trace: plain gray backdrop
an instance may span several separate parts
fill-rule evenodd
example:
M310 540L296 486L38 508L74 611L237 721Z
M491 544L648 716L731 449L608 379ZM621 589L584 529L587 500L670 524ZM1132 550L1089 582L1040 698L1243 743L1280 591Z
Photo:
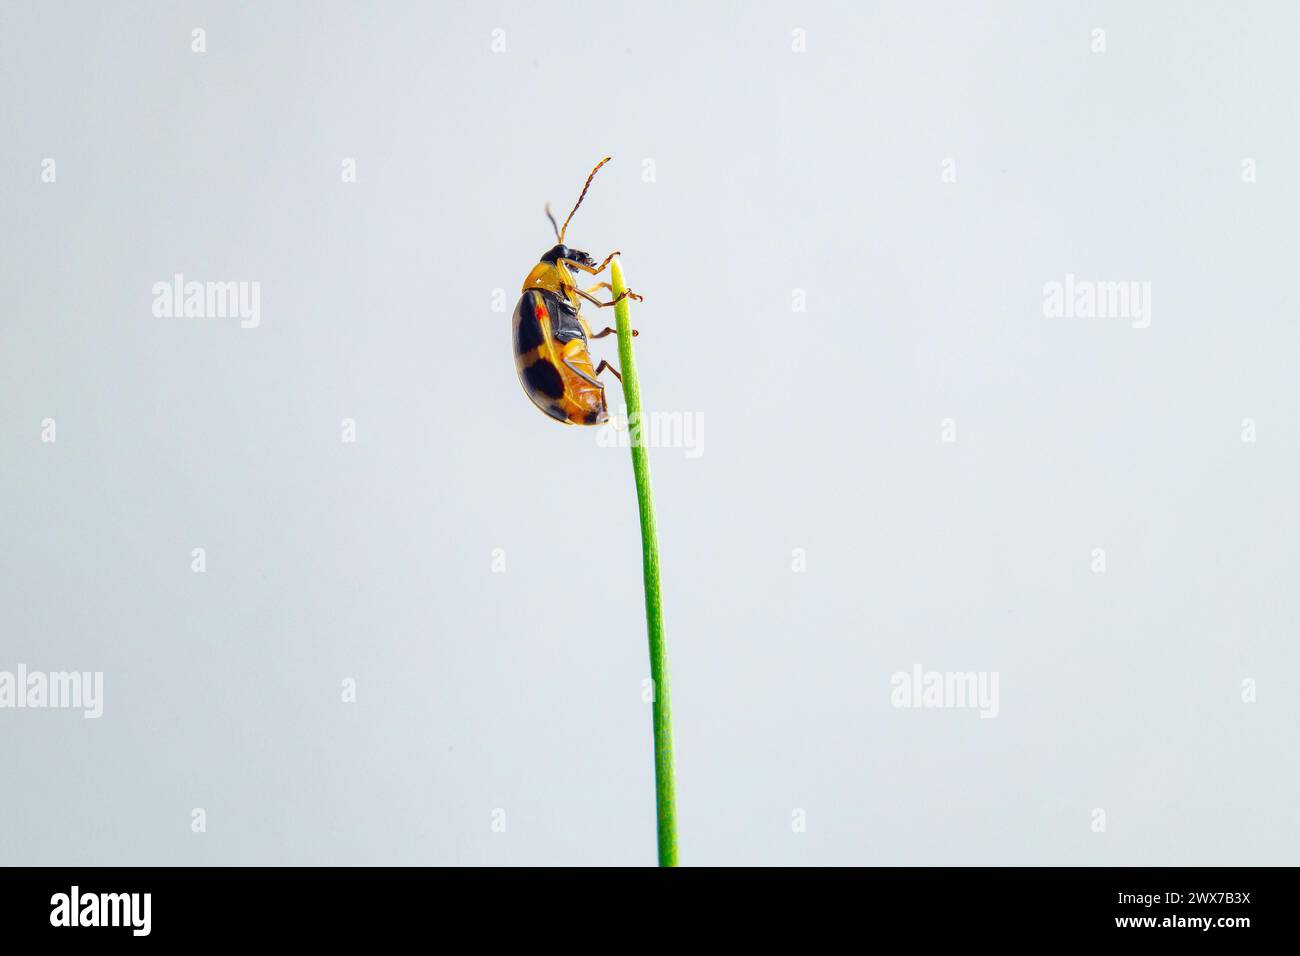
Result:
M647 298L633 311L646 404L702 426L700 455L653 449L677 744L683 864L1283 864L1300 851L1297 346L1298 8L1282 3L5 3L0 9L0 669L103 671L105 713L0 709L0 862L18 864L648 864L654 861L653 782L638 530L629 454L539 415L519 389L509 347L509 313L526 272L553 240L542 203L567 211L593 163L610 154L567 238L596 255L621 248L629 283ZM174 276L261 283L261 322L154 317L152 288ZM891 706L891 674L922 668L999 674L999 714ZM1151 323L1045 316L1044 285L1067 277L1151 283Z

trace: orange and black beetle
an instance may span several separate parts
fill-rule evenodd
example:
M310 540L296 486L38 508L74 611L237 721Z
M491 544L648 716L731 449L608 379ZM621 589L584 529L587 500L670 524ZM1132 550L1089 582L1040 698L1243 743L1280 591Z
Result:
M613 289L604 281L585 290L578 288L574 270L598 276L619 252L613 252L598 265L589 254L564 245L564 236L569 222L581 204L597 171L611 159L606 156L591 172L576 203L562 227L557 226L548 206L546 210L558 243L546 252L524 281L523 292L513 316L513 341L517 371L524 390L535 405L552 418L567 424L596 425L609 419L603 385L597 377L607 368L621 379L621 375L605 360L593 369L587 341L615 333L611 327L594 334L579 312L582 298L601 308L613 306L625 296L640 301L641 297L628 290L609 302L600 302L592 293L599 289Z

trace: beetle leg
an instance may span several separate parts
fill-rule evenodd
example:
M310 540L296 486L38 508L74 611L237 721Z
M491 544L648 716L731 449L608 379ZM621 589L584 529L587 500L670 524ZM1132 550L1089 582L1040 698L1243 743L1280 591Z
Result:
M609 302L602 302L586 291L573 287L572 290L575 294L587 300L599 308L610 307L615 305L624 298L631 298L636 301L642 301L642 297L629 289L625 291Z
M606 361L602 360L596 368L594 373L598 376L603 370L607 369L622 383L622 378L621 373Z
M575 366L566 357L561 360L571 371L587 382L603 389L603 384L594 377L588 374ZM600 369L596 369L595 375L599 375ZM607 363L602 362L600 367L604 367Z
M609 290L612 295L613 289L609 282L603 282L592 286L585 290L589 294L601 289ZM607 336L616 332L615 329L607 327L601 332L593 335L587 327L588 337L592 339L602 338ZM633 294L629 291L629 297L639 301L643 300L641 296ZM637 330L633 329L631 334L635 337L639 334Z
M586 336L590 340L599 339L616 333L616 329L607 327L598 333L593 333L590 326L580 314L578 320ZM634 329L631 334L636 337L639 333Z

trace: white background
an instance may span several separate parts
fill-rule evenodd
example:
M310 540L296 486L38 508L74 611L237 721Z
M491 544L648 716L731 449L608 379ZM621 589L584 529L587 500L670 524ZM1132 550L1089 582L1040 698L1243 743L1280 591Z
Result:
M539 415L515 381L507 313L525 273L553 240L541 204L567 210L594 161L611 153L568 237L597 256L620 247L630 284L647 297L634 311L646 404L702 420L702 456L654 449L677 742L683 864L1222 864L1296 862L1298 657L1297 182L1300 176L1296 7L1288 3L277 4L4 4L0 9L0 669L104 671L104 714L0 709L0 863L648 864L654 861L652 762L636 509L628 453ZM889 675L914 667L998 672L1000 714L892 708ZM189 279L261 282L261 324L153 317L151 287L179 272ZM1151 282L1152 323L1044 317L1043 285L1066 278ZM207 549L207 574L190 572L194 547ZM340 441L341 419L356 419L357 443Z

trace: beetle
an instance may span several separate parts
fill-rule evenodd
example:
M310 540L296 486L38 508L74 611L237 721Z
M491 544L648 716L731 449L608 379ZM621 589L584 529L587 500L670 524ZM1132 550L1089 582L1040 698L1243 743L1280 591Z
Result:
M556 244L544 253L526 277L513 317L513 343L517 372L525 393L538 408L553 419L566 424L596 425L609 420L604 388L598 377L606 368L621 381L621 374L604 359L594 368L588 349L589 341L616 333L610 326L595 334L579 311L583 299L599 308L610 308L626 297L641 302L642 297L629 290L604 303L591 294L600 289L614 290L606 281L584 290L579 287L575 271L599 276L620 252L614 251L599 264L587 253L564 245L568 223L581 205L596 174L612 158L607 156L598 163L587 179L578 200L562 226L558 226L548 204L545 210L555 232Z

